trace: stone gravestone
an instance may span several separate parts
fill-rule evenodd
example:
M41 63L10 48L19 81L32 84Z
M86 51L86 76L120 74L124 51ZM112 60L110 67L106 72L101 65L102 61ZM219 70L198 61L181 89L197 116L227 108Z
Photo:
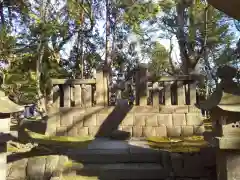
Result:
M7 146L6 144L8 140L10 140L11 135L10 134L10 128L11 114L14 113L24 111L24 107L18 105L13 102L7 97L3 91L0 91L0 174L1 180L5 180L6 179L7 163Z
M218 85L214 93L205 101L199 103L199 108L210 111L211 118L213 127L213 132L215 140L217 147L217 170L218 180L227 180L240 179L240 173L239 169L240 163L240 89L238 84L233 80L237 73L237 69L230 67L222 67L224 68L219 68L217 74L221 81Z

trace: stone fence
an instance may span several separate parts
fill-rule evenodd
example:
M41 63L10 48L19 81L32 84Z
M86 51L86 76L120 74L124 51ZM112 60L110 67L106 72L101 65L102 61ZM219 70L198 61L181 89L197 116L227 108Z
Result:
M59 135L80 136L84 135L97 136L108 136L113 132L117 130L128 132L133 137L158 136L190 136L196 134L202 134L204 131L202 112L194 106L198 99L196 91L196 84L194 80L191 76L161 77L157 82L151 82L147 71L143 68L136 72L135 79L135 101L133 105L130 105L126 102L120 105L110 106L108 104L109 91L107 83L107 79L102 71L97 72L95 79L52 79L53 87L52 97L53 101L52 105L49 109L49 118L47 128L47 133L53 135ZM148 106L147 99L152 98L152 104Z

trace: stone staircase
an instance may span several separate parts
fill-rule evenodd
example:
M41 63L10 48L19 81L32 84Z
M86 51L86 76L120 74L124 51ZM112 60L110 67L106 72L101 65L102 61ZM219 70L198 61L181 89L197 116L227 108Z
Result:
M123 141L103 139L96 139L85 149L65 149L61 148L57 153L51 153L40 156L26 158L13 162L9 163L9 171L7 179L11 180L30 179L28 180L35 179L37 174L39 180L98 180L96 179L105 180L166 180L171 177L183 180L197 179L206 180L215 180L214 171L215 173L215 164L214 151L211 149L206 149L198 153L172 153L165 151L152 149L144 141L136 140Z
M162 158L162 154L158 151L152 149L145 145L145 142L141 141L118 141L98 140L89 145L88 149L84 150L69 150L66 154L68 158L74 160L72 164L69 164L63 173L65 175L73 176L77 177L78 175L85 176L96 176L100 179L107 180L116 180L120 179L123 180L134 179L139 180L144 179L160 179L158 180L165 179L169 176L168 171L163 167Z

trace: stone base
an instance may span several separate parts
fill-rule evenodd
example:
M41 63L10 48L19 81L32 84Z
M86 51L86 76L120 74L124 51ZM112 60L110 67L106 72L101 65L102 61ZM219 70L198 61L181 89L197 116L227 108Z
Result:
M240 151L234 150L218 150L216 160L217 158L217 174L218 180L239 180L240 178L240 173L239 169L240 163Z

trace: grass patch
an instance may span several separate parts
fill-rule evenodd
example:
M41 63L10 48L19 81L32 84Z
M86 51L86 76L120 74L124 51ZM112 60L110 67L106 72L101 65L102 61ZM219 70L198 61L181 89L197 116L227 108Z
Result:
M87 147L89 143L91 143L94 139L94 138L89 136L83 137L77 137L59 136L52 136L44 135L30 131L26 129L25 130L25 131L28 135L31 140L31 141L35 142L39 144L48 145L61 146L74 147L78 148Z

